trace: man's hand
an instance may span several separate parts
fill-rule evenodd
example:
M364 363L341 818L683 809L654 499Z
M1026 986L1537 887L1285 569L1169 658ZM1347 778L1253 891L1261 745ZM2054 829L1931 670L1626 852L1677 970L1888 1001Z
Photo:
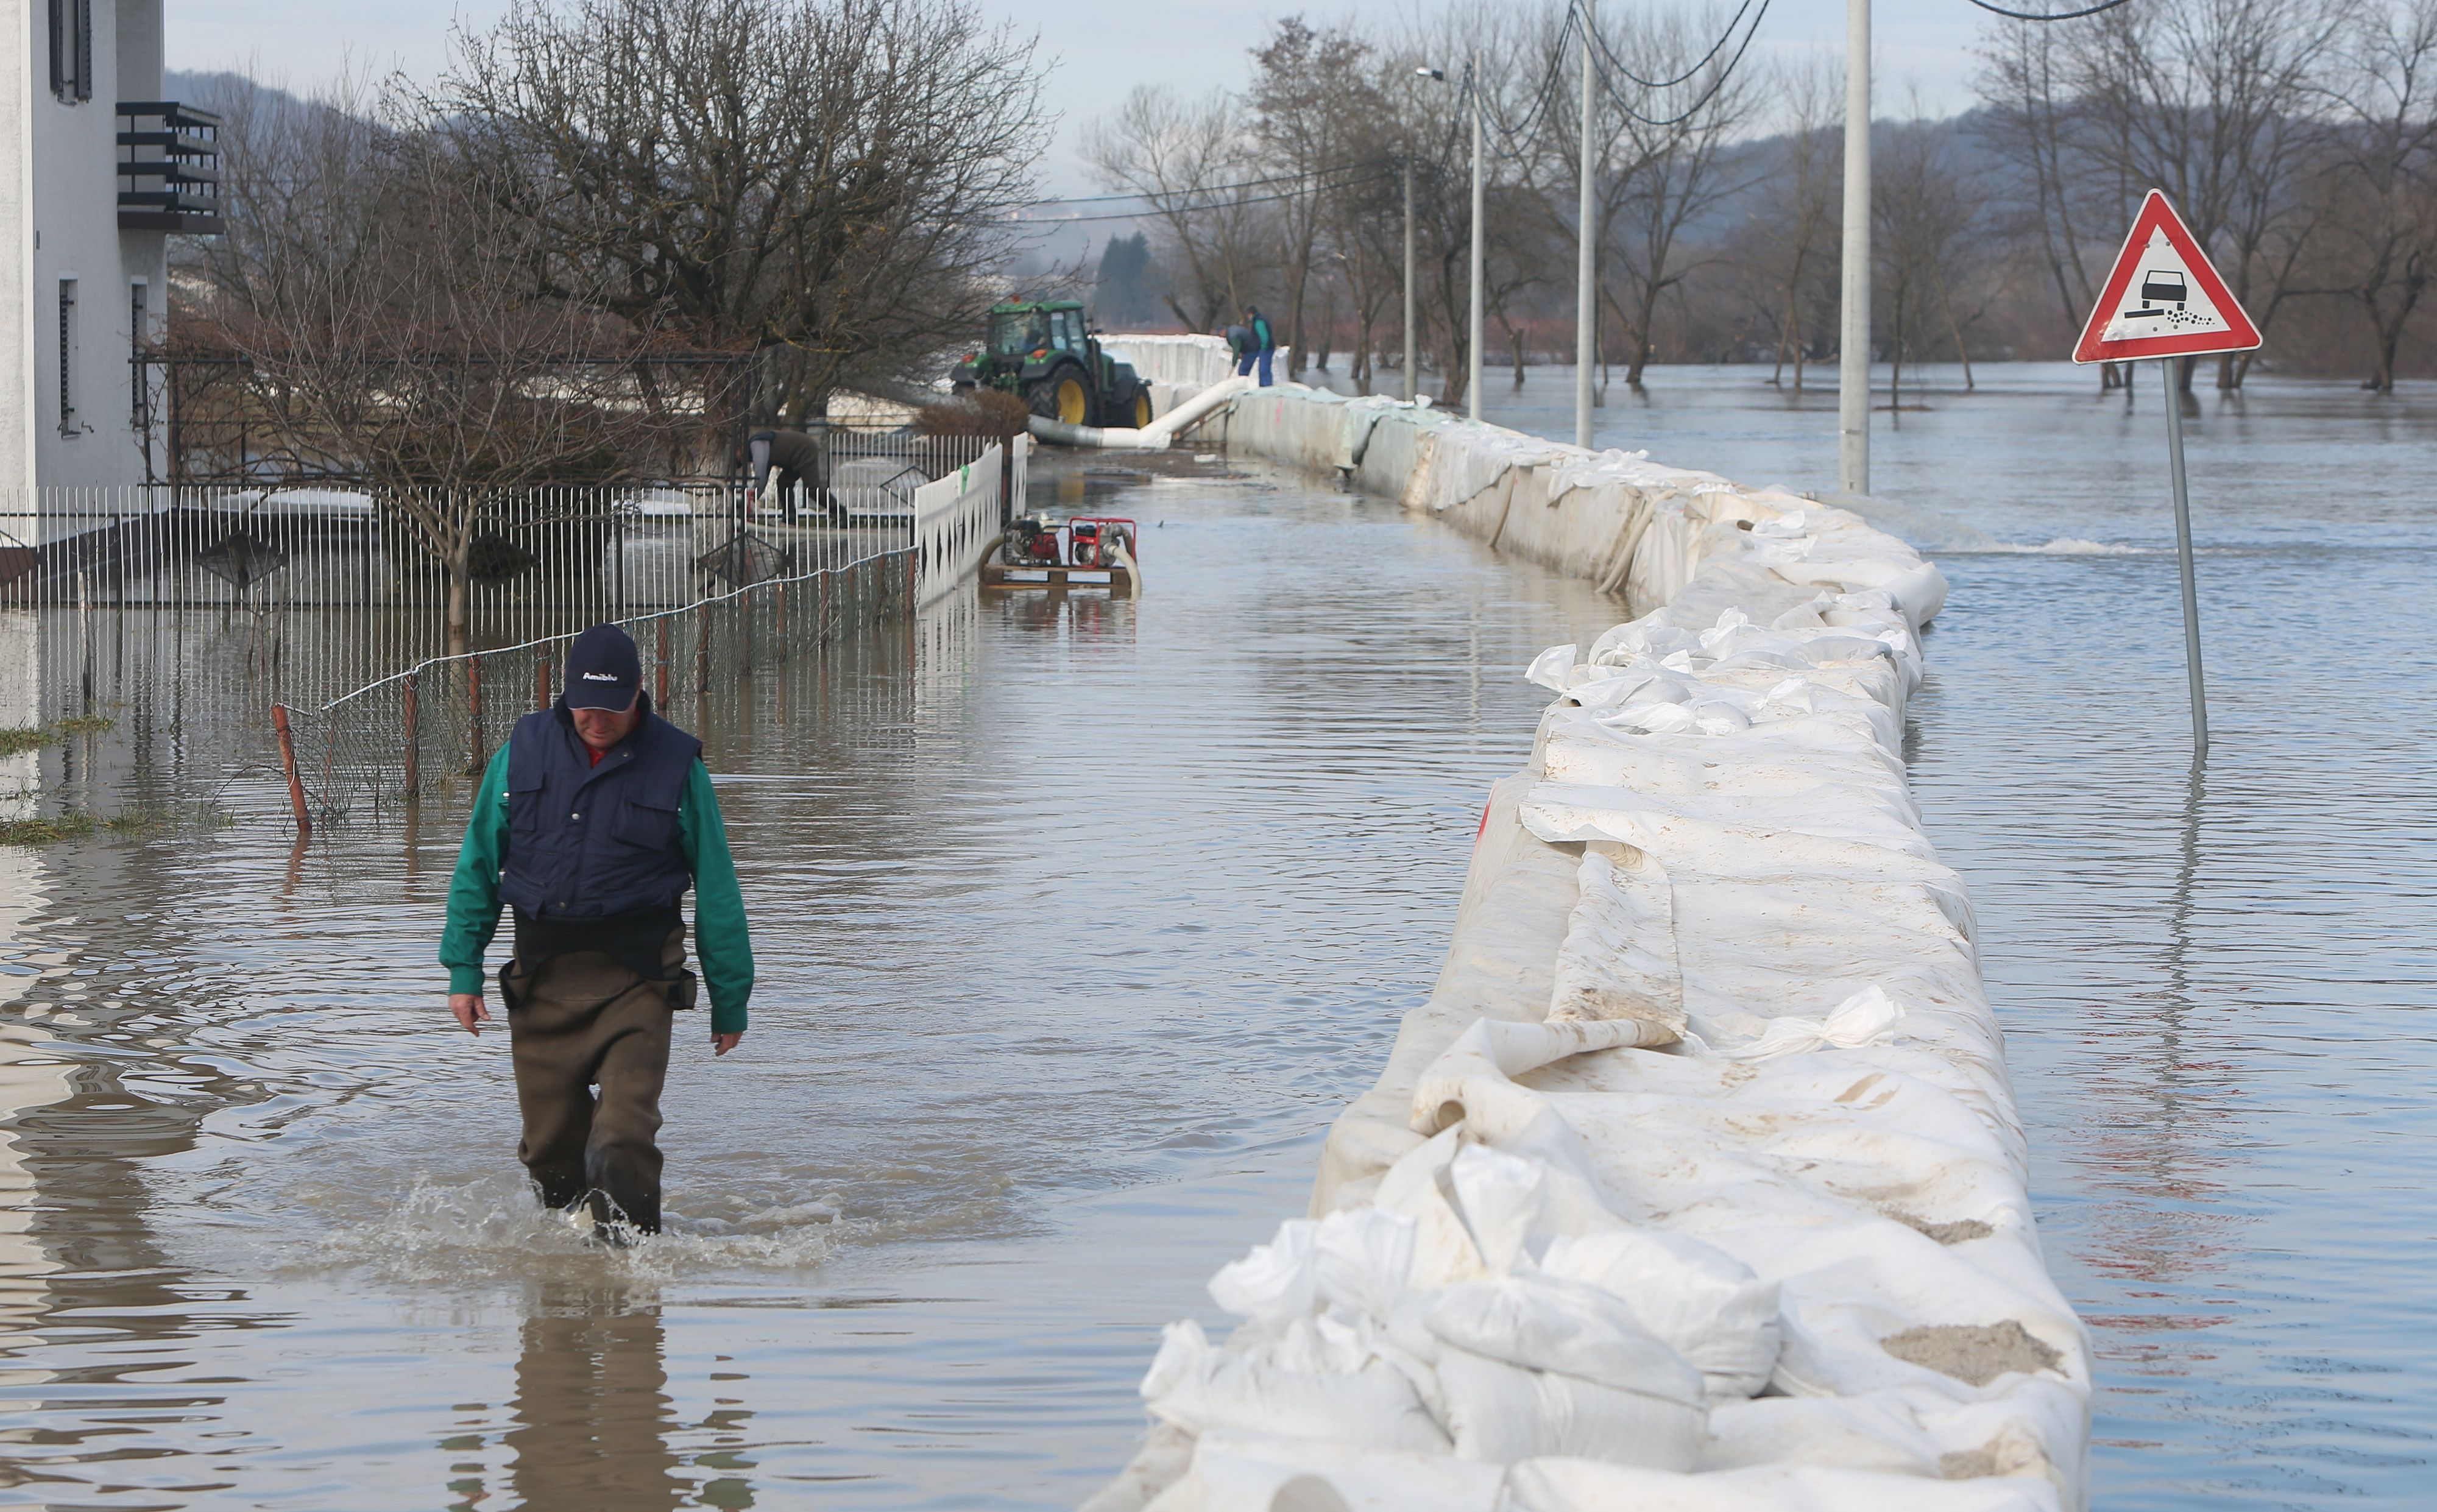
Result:
M724 1056L738 1046L743 1036L743 1031L722 1033L715 1031L712 1035L715 1057Z
M480 993L452 993L448 999L449 1010L458 1023L471 1034L479 1037L482 1023L491 1021Z

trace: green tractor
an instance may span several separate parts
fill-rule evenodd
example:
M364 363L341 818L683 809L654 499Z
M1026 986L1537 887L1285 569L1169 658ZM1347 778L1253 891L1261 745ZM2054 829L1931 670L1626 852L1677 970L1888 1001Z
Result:
M1034 413L1069 424L1137 429L1151 423L1152 406L1149 388L1130 363L1104 351L1097 337L1086 330L1083 305L1071 301L1001 303L990 311L986 343L956 365L951 376L954 389L960 394L988 386L1021 396Z

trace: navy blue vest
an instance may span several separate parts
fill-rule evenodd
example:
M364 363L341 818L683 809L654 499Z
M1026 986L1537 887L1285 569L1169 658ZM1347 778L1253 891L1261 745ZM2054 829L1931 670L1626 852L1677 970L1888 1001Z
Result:
M508 750L509 838L499 889L503 900L526 915L584 920L675 906L693 883L679 836L678 811L684 788L701 748L699 741L644 708L641 719L629 737L594 765L561 699L552 710L524 716L514 729Z

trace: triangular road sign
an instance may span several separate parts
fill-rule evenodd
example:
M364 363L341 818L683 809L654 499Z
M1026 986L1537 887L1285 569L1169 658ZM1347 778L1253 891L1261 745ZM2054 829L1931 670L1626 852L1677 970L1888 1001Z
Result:
M2075 362L2087 363L2251 350L2263 343L2260 334L2163 194L2153 188L2147 196L2073 354Z

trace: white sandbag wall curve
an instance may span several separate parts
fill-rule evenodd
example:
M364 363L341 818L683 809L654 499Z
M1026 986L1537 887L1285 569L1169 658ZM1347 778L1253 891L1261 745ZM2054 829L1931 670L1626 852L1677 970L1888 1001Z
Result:
M1227 449L1342 474L1548 566L1622 590L1635 620L1538 658L1527 675L1552 694L1526 769L1496 786L1475 848L1446 964L1429 1000L1407 1014L1380 1081L1339 1117L1326 1143L1309 1213L1218 1272L1210 1294L1238 1323L1222 1338L1171 1324L1143 1382L1151 1436L1090 1512L1253 1512L1337 1505L1436 1512L2078 1512L2086 1506L2092 1356L2086 1333L2044 1269L2026 1192L2026 1148L1976 960L1968 891L1929 843L1906 785L1901 732L1944 578L1908 546L1847 511L1615 452L1591 454L1411 406L1283 388L1240 396L1222 420Z

